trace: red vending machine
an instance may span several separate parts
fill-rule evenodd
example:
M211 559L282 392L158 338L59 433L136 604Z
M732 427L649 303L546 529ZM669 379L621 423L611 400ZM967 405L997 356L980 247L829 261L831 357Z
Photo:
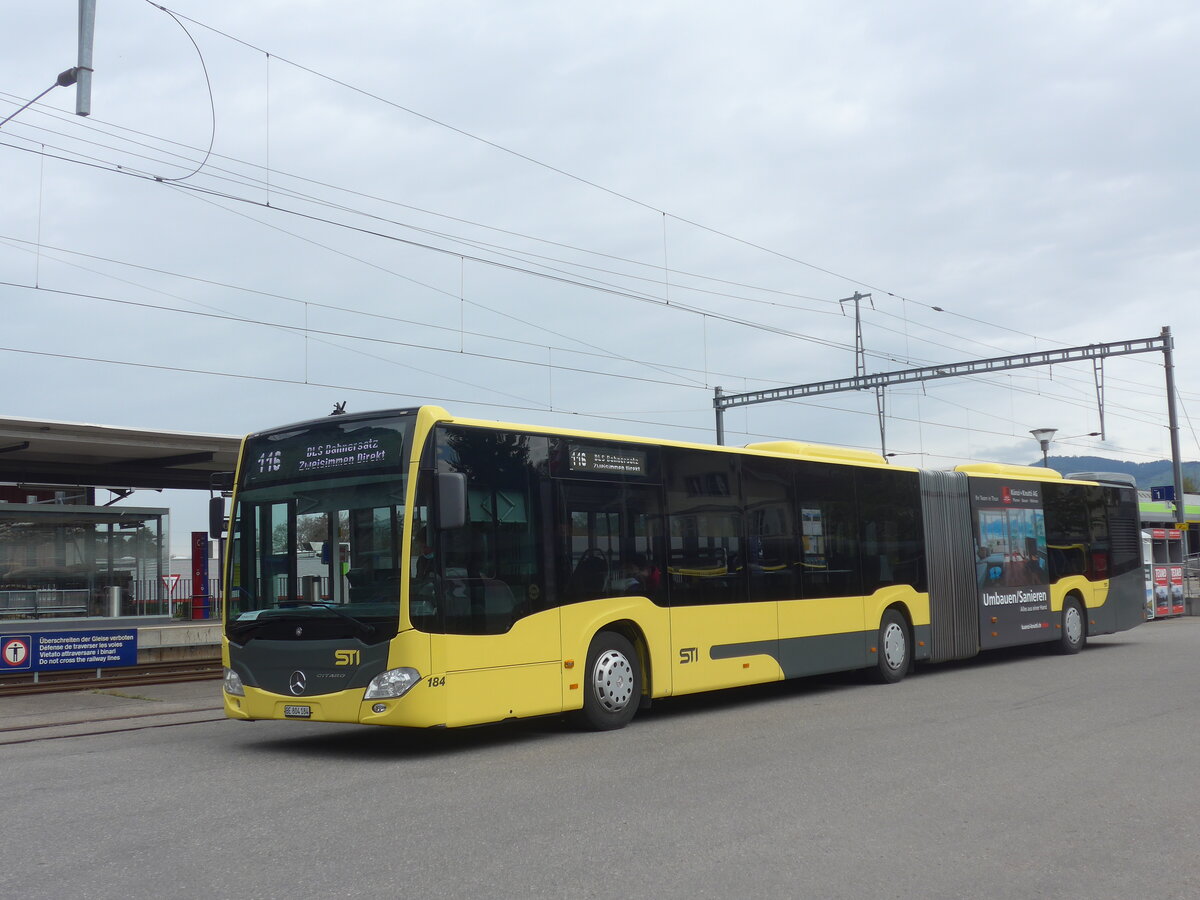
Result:
M1155 618L1184 615L1183 564L1183 549L1182 532L1177 529L1153 529L1151 533L1152 573L1154 588Z
M1183 616L1185 611L1184 586L1184 545L1182 532L1178 530L1168 530L1168 548L1170 557L1169 570L1169 579L1171 610L1171 616Z

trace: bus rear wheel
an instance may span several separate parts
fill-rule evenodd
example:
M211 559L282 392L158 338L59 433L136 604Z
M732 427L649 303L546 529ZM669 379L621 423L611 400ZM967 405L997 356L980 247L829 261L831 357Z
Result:
M1086 621L1079 601L1074 598L1068 598L1064 603L1062 613L1061 632L1057 645L1060 653L1068 655L1075 654L1081 651L1086 642Z
M628 639L616 632L604 631L596 635L589 648L585 672L584 703L580 716L581 723L590 730L613 730L623 727L631 721L640 703L642 686L641 664L637 652Z
M890 684L899 682L905 677L911 665L911 651L907 623L903 616L894 608L885 611L881 620L878 634L876 676L881 683Z

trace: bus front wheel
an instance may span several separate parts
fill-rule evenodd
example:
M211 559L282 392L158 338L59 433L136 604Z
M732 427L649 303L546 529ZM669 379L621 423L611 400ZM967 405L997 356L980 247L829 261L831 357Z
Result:
M640 701L642 681L640 660L633 645L623 636L614 632L604 631L596 635L591 644L587 657L585 690L581 721L584 726L592 730L611 730L623 727L634 717Z
M1078 653L1086 643L1086 621L1079 601L1072 597L1067 599L1064 603L1062 613L1061 632L1058 643L1058 648L1061 653L1069 655Z
M878 634L876 676L881 683L889 684L901 681L907 673L911 665L911 653L909 635L906 620L896 609L889 609L884 612L881 620Z

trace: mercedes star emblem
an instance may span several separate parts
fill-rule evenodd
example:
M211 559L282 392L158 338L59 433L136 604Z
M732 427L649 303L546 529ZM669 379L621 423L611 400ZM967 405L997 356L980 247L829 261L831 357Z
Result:
M289 690L295 695L300 695L304 692L306 685L306 675L301 671L297 670L290 675L289 682Z

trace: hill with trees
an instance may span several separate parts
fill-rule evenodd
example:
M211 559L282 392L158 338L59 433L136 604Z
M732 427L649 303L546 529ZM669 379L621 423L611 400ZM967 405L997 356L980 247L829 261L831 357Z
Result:
M1140 489L1147 490L1154 486L1172 485L1174 481L1171 460L1160 460L1141 463L1090 456L1049 456L1048 461L1050 467L1064 474L1076 472L1117 472L1132 475ZM1184 486L1186 492L1200 492L1200 461L1182 462ZM1038 459L1028 464L1040 466L1042 461Z

